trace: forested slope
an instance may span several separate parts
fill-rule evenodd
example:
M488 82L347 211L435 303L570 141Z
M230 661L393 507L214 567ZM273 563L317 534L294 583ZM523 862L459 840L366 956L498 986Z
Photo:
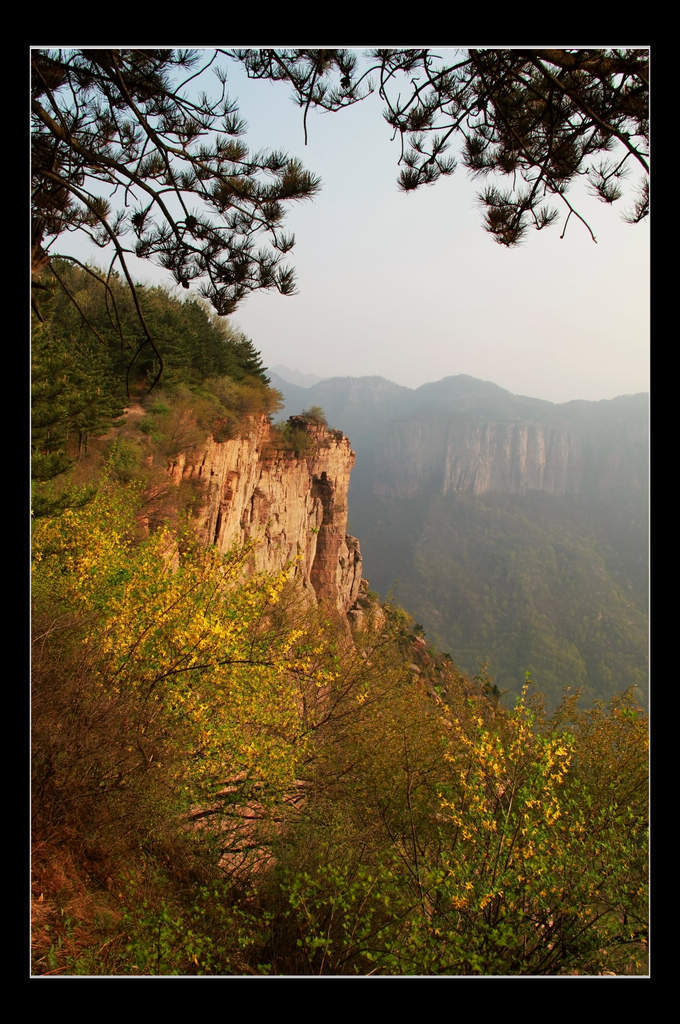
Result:
M84 278L76 277L99 335L90 343L80 318L59 307L34 326L34 511L32 531L32 847L31 970L34 976L471 975L641 974L647 969L647 718L630 692L586 711L571 696L550 714L528 686L511 709L502 706L489 679L468 677L429 643L407 613L364 589L352 635L332 613L303 601L289 571L254 573L248 544L225 552L197 541L194 516L202 490L169 484L170 461L212 438L239 436L251 416L273 415L277 402L252 343L207 317L200 306L141 291L159 325L158 342L168 376L149 393L158 368L133 346L127 354ZM292 464L314 455L293 428L279 428Z
M527 670L553 707L565 686L581 689L585 699L606 698L631 685L644 702L648 692L648 508L649 412L647 395L623 396L611 401L556 404L514 395L491 383L461 375L411 390L378 378L334 378L304 389L273 378L285 397L287 414L316 401L350 435L357 450L349 503L350 527L361 539L365 573L380 595L392 594L423 624L428 634L470 674L484 662L499 688L517 694Z

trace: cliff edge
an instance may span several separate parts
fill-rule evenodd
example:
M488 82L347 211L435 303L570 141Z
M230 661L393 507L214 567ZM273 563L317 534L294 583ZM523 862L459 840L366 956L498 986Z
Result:
M237 544L255 541L252 564L255 571L275 572L294 562L291 573L313 601L345 615L357 601L362 575L362 560L358 540L346 533L349 482L356 455L344 434L298 416L290 418L297 430L305 433L305 453L298 453L287 447L265 416L254 418L240 437L216 442L212 436L194 453L181 453L170 465L169 472L176 485L189 478L203 485L203 500L198 513L197 526L199 538L225 552Z

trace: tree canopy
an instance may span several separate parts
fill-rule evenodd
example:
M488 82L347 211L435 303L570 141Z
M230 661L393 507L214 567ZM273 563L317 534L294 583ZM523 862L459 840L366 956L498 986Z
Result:
M295 242L282 226L289 204L315 196L321 184L297 159L279 151L251 153L244 141L246 126L225 89L228 63L242 63L249 77L287 83L304 112L305 138L310 107L333 112L360 101L376 90L385 105L384 116L400 142L398 186L407 193L453 173L458 159L473 176L486 179L479 198L484 210L484 227L501 245L518 245L532 226L539 231L563 217L563 234L572 216L594 234L568 187L584 178L597 199L609 204L628 199L627 219L636 223L648 213L648 51L639 49L456 49L441 55L429 48L378 49L366 54L346 49L171 50L167 49L35 49L31 53L32 175L32 272L38 288L43 267L52 266L61 236L81 231L108 256L136 294L127 259L133 254L167 269L176 283L188 289L194 283L221 316L232 313L244 297L260 288L292 294L295 270L281 262ZM198 91L209 71L217 73L218 96ZM144 347L155 348L155 340L137 303Z
M558 219L560 210L587 223L566 195L568 186L580 176L586 177L593 193L603 202L614 203L625 195L624 178L632 164L642 173L628 218L635 223L648 213L648 52L638 49L458 49L443 58L430 48L377 49L360 65L355 52L342 49L236 50L232 55L244 64L250 77L290 82L306 119L310 106L333 112L360 101L376 88L385 105L384 117L401 142L399 188L409 192L455 171L457 159L450 154L452 143L458 143L460 161L475 176L499 175L502 182L489 184L479 196L485 210L484 226L501 245L518 244L532 225L539 230Z
M131 398L139 399L158 375L158 363L151 349L145 348L135 308L136 302L163 358L163 387L154 393L162 407L164 390L172 398L173 414L166 418L149 409L146 424L152 432L164 434L170 448L179 438L177 427L191 404L201 430L225 438L247 414L273 412L278 406L278 393L272 390L259 353L250 338L233 328L227 318L216 316L207 302L189 294L181 298L160 286L136 285L134 301L121 276L112 271L105 288L89 269L55 259L53 269L58 278L41 295L42 322L34 325L31 350L31 416L32 512L36 518L91 495L90 489L75 491L62 479L55 493L53 483L88 451L88 442L105 434L118 419Z
M246 127L222 87L219 97L195 96L189 85L215 63L218 53L162 50L34 50L32 54L32 275L54 260L54 243L66 232L83 231L99 249L114 249L110 268L119 267L136 295L127 260L130 253L167 268L177 284L187 288L196 281L219 315L229 315L244 296L255 289L274 289L289 295L294 289L294 272L281 262L295 240L281 228L286 203L314 196L320 183L295 160L280 152L251 154L241 138ZM138 303L137 313L144 330L143 346L156 346Z

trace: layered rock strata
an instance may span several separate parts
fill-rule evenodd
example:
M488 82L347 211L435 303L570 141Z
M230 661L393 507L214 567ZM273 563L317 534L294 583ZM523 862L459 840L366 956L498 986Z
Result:
M196 527L202 540L226 553L233 546L253 541L253 571L275 572L291 564L291 572L312 600L344 615L355 604L361 580L362 560L358 541L346 533L349 480L356 456L344 434L294 416L295 426L306 433L305 454L296 454L278 441L266 417L254 419L241 437L219 442L210 437L197 452L180 454L169 468L175 484L190 479L203 484L203 499Z
M614 440L597 433L540 423L483 421L460 417L447 421L398 420L376 435L370 485L372 492L382 496L412 498L427 490L446 494L471 494L477 496L489 493L524 495L531 490L557 496L597 493L607 494L623 484L638 489L644 485L644 438L622 435Z

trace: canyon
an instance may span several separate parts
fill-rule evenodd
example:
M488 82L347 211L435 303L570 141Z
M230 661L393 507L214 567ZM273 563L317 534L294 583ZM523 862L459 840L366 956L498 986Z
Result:
M315 404L323 408L329 423L347 432L357 453L349 497L349 528L361 538L365 572L380 597L392 596L421 623L431 641L471 676L484 664L500 689L517 693L528 670L538 686L555 703L566 685L580 688L588 699L598 699L633 685L643 701L648 690L649 395L640 394L599 401L575 401L559 404L514 394L492 383L461 374L411 390L382 378L334 378L301 388L272 374L272 384L284 395L286 416Z
M609 497L616 490L643 495L647 490L649 430L649 395L637 394L597 402L575 401L559 404L510 393L497 385L461 374L412 390L378 377L328 379L309 387L296 386L273 374L272 383L285 398L284 414L288 416L313 403L322 407L331 423L348 433L359 455L353 479L353 495L360 491L399 499L434 493L482 496L486 494L522 495L533 492L556 496L580 495Z
M517 692L527 671L552 704L567 685L578 688L592 701L633 685L643 702L647 691L648 395L636 395L600 402L549 403L510 394L497 386L460 375L413 391L380 379L334 379L306 388L285 386L287 424L274 425L266 415L249 416L237 435L221 441L212 436L173 455L167 469L174 484L197 483L200 497L194 528L202 543L224 551L249 543L252 572L287 572L312 604L321 605L348 629L362 624L370 581L380 600L396 600L423 626L430 641L471 677L484 666L501 691ZM299 412L319 405L326 418Z

